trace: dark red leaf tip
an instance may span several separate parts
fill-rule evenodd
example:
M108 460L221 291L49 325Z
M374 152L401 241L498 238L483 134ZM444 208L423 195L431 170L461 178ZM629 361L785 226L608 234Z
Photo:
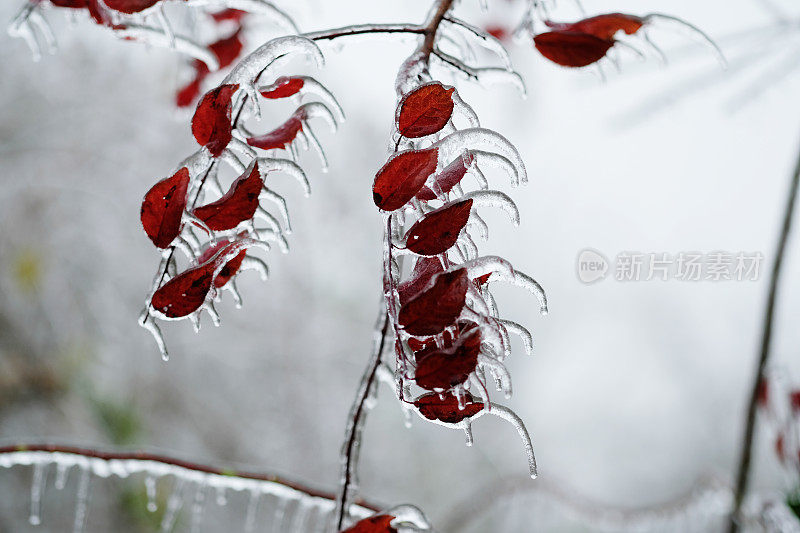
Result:
M388 514L381 514L370 517L361 520L351 527L341 531L341 533L397 533L397 529L392 526L391 523L396 517Z
M479 413L484 408L484 404L476 400L470 393L465 393L466 397L462 408L459 407L458 399L453 393L448 393L442 396L437 393L428 393L415 400L414 405L424 417L430 420L436 420L447 423L456 424Z
M270 99L277 99L289 97L295 95L302 89L305 84L305 80L301 77L291 77L281 76L272 85L260 89L260 94L264 97Z

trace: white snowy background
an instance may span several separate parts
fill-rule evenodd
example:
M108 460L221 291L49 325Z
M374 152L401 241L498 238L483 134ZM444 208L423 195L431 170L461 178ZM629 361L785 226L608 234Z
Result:
M317 75L339 99L349 119L337 135L318 129L332 166L324 175L313 153L302 156L314 190L307 200L289 179L275 178L275 189L287 194L294 226L289 255L271 252L268 283L247 272L240 281L245 306L237 311L228 296L220 307L223 325L194 334L188 322L164 326L172 358L162 363L151 337L135 323L159 258L137 220L142 194L196 148L188 126L190 114L175 111L172 102L187 61L173 52L119 41L82 18L73 25L63 13L50 11L61 50L34 64L23 42L0 35L0 386L0 437L4 443L47 441L112 445L94 406L109 402L137 419L142 428L129 444L213 464L271 471L329 490L336 486L346 416L370 348L379 295L381 218L371 200L372 176L385 160L395 101L393 83L397 67L414 46L414 40L391 38L353 40L327 51L328 66ZM508 404L524 419L532 435L542 480L597 503L628 507L655 504L684 494L704 475L731 481L757 347L768 278L754 282L604 281L587 287L578 281L574 264L581 249L592 247L613 258L618 252L761 251L770 265L789 178L800 141L800 80L795 72L800 40L757 31L776 22L767 1L583 0L588 12L665 12L690 20L717 40L733 64L721 72L710 50L669 32L653 32L672 60L667 67L623 53L622 74L606 66L605 84L589 72L557 68L527 45L511 44L513 60L528 85L528 100L520 100L512 87L479 88L459 80L461 96L476 109L484 126L500 131L521 150L531 183L513 191L493 177L519 204L523 223L515 230L502 216L487 212L491 238L481 251L501 255L542 283L551 302L551 315L539 318L533 296L506 286L496 292L502 315L529 326L536 340L535 356L526 358L519 344L508 364L516 391ZM362 494L379 504L416 503L445 532L454 508L469 498L489 499L488 487L504 480L526 478L525 455L512 427L488 416L474 423L475 447L466 448L463 434L417 421L408 430L390 390L381 390L379 405L369 415L361 459ZM283 3L304 31L364 22L422 21L430 1L305 0ZM30 470L0 471L0 531L64 531L71 522L70 496L46 490L42 527L27 526ZM800 236L791 238L775 329L774 362L799 378ZM96 484L88 521L88 531L144 531L109 495L119 483ZM787 481L774 460L771 439L762 431L756 449L754 489L784 490ZM460 13L475 24L514 24L520 3L492 0L487 14L465 0ZM245 504L233 500L225 510L206 504L206 531L237 530ZM10 20L20 2L8 0L0 4L0 20ZM529 531L529 522L511 520L496 531ZM577 18L575 6L564 0L555 18ZM275 125L286 116L282 108L269 118ZM794 17L792 1L777 2Z

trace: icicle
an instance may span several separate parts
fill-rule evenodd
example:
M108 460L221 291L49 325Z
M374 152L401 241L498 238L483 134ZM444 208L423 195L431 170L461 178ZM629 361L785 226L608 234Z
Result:
M244 531L247 533L252 533L254 529L260 495L255 489L251 490L245 518Z
M201 480L197 485L192 506L191 515L191 527L190 531L193 533L199 533L201 527L203 511L204 511L205 497L206 480Z
M157 19L164 33L168 40L170 48L175 48L176 43L175 36L174 32L164 10L164 4L160 2L157 6L155 11Z
M505 366L493 357L486 355L483 350L482 350L478 357L478 363L489 370L496 379L497 380L498 390L503 392L506 398L510 398L512 395L512 386L510 376Z
M317 154L320 159L321 163L321 169L323 173L327 173L329 170L329 164L327 158L321 145L310 127L303 120L304 124L304 129L306 136L307 141L311 146Z
M240 267L240 271L249 270L255 270L259 275L262 281L266 281L268 277L269 273L269 269L266 263L261 259L249 256L246 255L244 258Z
M278 219L259 205L255 211L255 217L263 220L268 223L270 229L277 234L282 234L283 231L279 222Z
M216 490L216 504L219 506L227 506L227 501L226 488L222 486L218 486Z
M470 215L467 225L468 229L471 227L476 227L480 236L483 241L488 241L489 236L487 223L483 219L478 213L473 211Z
M420 509L412 505L405 504L403 505L397 506L387 511L388 514L395 516L395 520L391 521L396 525L409 526L422 531L430 530L432 526Z
M143 25L129 24L125 24L124 27L114 30L114 35L122 39L140 41L152 46L170 48L177 50L205 63L209 70L214 71L219 70L219 64L215 55L206 47L180 36L175 36L173 45L168 35L157 29Z
M475 207L489 207L498 208L502 210L507 214L514 225L518 226L520 222L520 218L519 211L514 201L506 194L499 191L490 190L488 191L476 191L466 194L458 200L472 199Z
M267 158L258 158L259 167L265 175L269 172L275 171L284 173L296 179L302 186L306 197L311 193L310 184L306 175L302 168L293 161L287 159Z
M249 13L262 16L279 26L288 33L295 34L300 33L293 20L283 11L270 2L263 0L187 0L185 3L191 6L217 6L222 5L231 9L237 9Z
M69 465L61 463L60 462L57 466L55 482L54 485L57 490L63 490L66 485L67 477L68 473Z
M33 9L30 14L28 20L32 26L38 30L45 42L47 53L51 55L56 53L58 47L55 36L50 25L37 9Z
M514 167L521 183L527 183L527 175L524 163L516 148L504 137L498 133L484 128L472 128L457 131L432 145L439 149L439 163L447 164L467 150L472 151L477 145L486 146L493 152L497 152L508 160Z
M474 157L469 169L480 185L484 189L488 188L488 183L480 168L495 168L500 169L506 173L511 179L512 186L519 185L519 174L517 170L510 160L503 156L495 153L478 150L469 150Z
M464 426L464 428L466 439L466 446L468 447L472 447L474 443L474 439L473 437L471 424L468 420Z
M490 34L478 28L459 19L451 19L445 18L444 21L450 24L450 26L464 33L478 38L482 47L498 56L507 70L512 70L512 65L510 56L505 46L496 38Z
M260 75L265 72L276 59L295 52L307 54L314 58L318 66L324 65L324 58L319 48L313 41L301 36L287 36L270 40L240 61L225 78L222 84L238 84L243 88L251 87Z
M658 13L653 13L644 17L644 24L664 22L667 27L672 26L678 31L701 43L710 46L717 60L723 69L727 69L727 61L719 47L710 37L697 27L679 18L669 15Z
M494 404L491 410L487 412L508 421L514 426L523 442L528 459L530 475L534 480L537 476L537 467L532 444L530 436L522 420L512 411L506 407L498 404ZM481 413L486 412L481 410Z
M519 324L510 320L498 319L501 324L509 331L519 336L523 342L527 355L533 355L533 338L530 332L525 328Z
M277 205L279 211L284 220L286 228L285 229L285 234L290 235L292 231L286 200L280 195L265 186L262 189L262 194Z
M166 362L169 360L169 354L163 336L159 327L155 322L156 318L149 314L149 301L148 306L142 313L139 318L139 325L151 333L157 345L163 361Z
M179 510L182 505L182 498L183 486L185 481L181 478L177 478L175 486L167 501L167 506L160 525L160 528L163 533L167 533L171 531L175 522Z
M546 295L543 289L539 283L528 275L516 270L513 278L512 283L527 290L535 295L539 301L540 305L540 314L544 316L548 314L548 307Z
M29 524L36 526L41 523L41 502L43 487L45 483L45 464L40 462L34 463L30 497L30 503Z
M148 512L153 513L157 511L157 491L156 480L153 476L149 475L145 477L145 486L147 498L147 507Z
M88 508L88 501L90 494L90 489L91 473L88 466L81 466L81 471L77 491L75 513L73 528L73 533L83 533L85 525Z
M454 91L451 97L456 111L460 113L466 120L469 128L476 128L480 127L480 122L476 113L472 107L461 99L460 95Z

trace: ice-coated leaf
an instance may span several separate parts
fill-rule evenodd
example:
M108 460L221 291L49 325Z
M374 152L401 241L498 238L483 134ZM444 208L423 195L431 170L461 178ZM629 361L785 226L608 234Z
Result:
M150 304L156 313L167 319L177 319L185 317L196 311L204 304L215 279L229 263L234 260L250 246L258 245L257 241L246 239L240 239L224 246L205 262L186 270L171 279L154 292Z
M198 105L192 120L192 132L196 140L200 145L205 146L214 157L218 157L228 145L232 137L231 111L231 97L238 88L237 84L226 84L215 88L206 93Z
M438 82L433 82L421 86L407 94L400 103L397 115L397 123L399 132L404 136L410 138L419 138L438 132L448 123L453 112L454 104L452 96L455 91L454 87L447 87Z
M303 77L292 77L280 76L274 83L269 86L260 88L259 91L262 96L269 99L277 99L289 97L298 93L303 87L305 83Z
M259 204L259 195L263 186L263 179L260 173L257 161L253 161L243 174L234 181L227 193L215 202L196 208L193 213L197 218L201 220L212 230L221 231L233 229L239 224L253 217Z
M186 199L190 176L188 169L184 166L172 176L157 183L146 193L141 208L140 217L144 230L156 247L161 248L167 248L180 232L182 214L186 205Z
M278 149L286 149L295 139L303 129L302 114L298 110L280 126L268 133L258 136L247 138L247 143L251 146L265 150Z
M483 409L483 403L477 400L470 394L466 392L466 399L460 409L458 399L453 393L448 393L442 396L437 393L428 393L421 396L414 401L414 405L424 417L430 420L438 420L445 423L456 424L475 415Z
M409 279L399 284L398 288L399 298L402 305L415 296L429 285L433 276L444 270L441 263L438 258L424 257L420 257L417 261L411 274Z
M456 159L440 172L434 176L434 187L439 189L440 193L447 193L462 180L470 166L474 162L474 157L470 152L466 152ZM435 200L437 196L433 189L423 186L416 196L419 200L426 201Z
M438 150L434 148L421 150L409 150L395 154L377 173L373 186L373 198L376 206L385 211L393 211L400 208L413 198L419 191L427 179L436 169L438 157Z
M442 254L456 243L460 232L467 223L470 216L473 200L467 199L449 204L431 212L414 224L408 231L406 235L406 248L419 255L432 256Z
M154 309L168 318L179 318L187 316L201 307L205 301L213 282L216 265L215 261L210 261L187 270L168 281L153 294L151 304Z
M214 287L220 288L227 284L232 277L237 274L242 265L246 254L246 250L242 250L239 254L227 262L214 279ZM198 258L198 263L203 263L207 261L231 243L228 239L224 239L213 245L207 248Z
M553 62L566 67L584 67L596 62L604 57L608 51L614 44L613 40L602 39L590 34L572 31L556 30L534 36L535 48L546 58Z
M395 518L394 516L386 514L382 514L366 518L361 520L352 526L342 531L341 533L397 533L397 529L392 526L391 523Z
M116 11L127 14L139 13L157 4L161 0L103 0L106 6Z
M593 16L573 23L557 23L550 21L545 21L546 25L553 30L579 32L592 35L598 38L611 41L620 30L629 35L634 34L640 30L645 23L645 19L632 15L620 13L610 13Z
M437 334L454 322L464 307L467 289L470 282L466 268L438 274L433 278L433 285L415 296L402 306L398 315L398 321L405 331L412 335L432 335Z
M427 352L417 358L417 364L413 380L421 387L428 390L447 390L466 381L477 365L481 341L480 328L474 327L465 331L457 341L451 347Z
M258 77L263 74L277 58L293 53L303 53L313 57L319 67L324 64L324 58L318 46L310 39L296 35L272 39L242 59L225 78L224 83L229 84L238 84L244 86L254 83Z

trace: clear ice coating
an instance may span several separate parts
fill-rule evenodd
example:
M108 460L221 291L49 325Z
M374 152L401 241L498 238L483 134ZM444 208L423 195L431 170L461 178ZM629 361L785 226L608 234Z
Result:
M451 134L432 145L439 150L438 158L442 165L446 165L466 151L485 148L487 152L496 153L502 156L512 164L518 177L518 183L526 183L528 179L524 163L516 148L504 137L498 133L484 128L468 128Z
M206 47L187 38L180 36L170 36L162 30L148 26L130 23L126 23L122 28L113 30L114 35L121 39L138 41L147 44L151 46L174 49L195 59L202 61L211 71L215 71L219 69L219 63L215 55Z
M207 490L216 491L218 505L225 505L225 491L245 493L256 499L268 496L282 506L283 523L304 527L303 532L327 533L326 528L334 512L334 502L329 499L306 493L275 481L204 472L153 459L145 459L122 455L118 458L99 458L66 451L29 451L22 450L0 452L0 468L11 468L17 466L32 467L31 504L31 515L41 519L41 498L46 487L47 470L54 468L56 472L55 487L64 488L68 471L76 469L78 474L73 533L79 533L85 530L89 511L90 489L92 477L125 479L130 478L141 479L148 497L147 509L151 512L156 510L156 489L158 480L171 477L172 489L167 498L167 506L162 526L172 524L183 503L185 487L194 487L191 516L198 516L189 523L200 523ZM350 514L358 520L373 514L372 510L356 504L350 504ZM312 526L308 517L312 513L319 517ZM243 515L240 528L244 528L247 517ZM290 531L284 528L279 531Z
M486 191L476 191L464 195L461 199L473 199L473 207L487 207L498 208L507 214L514 225L517 226L520 224L520 213L514 201L509 196L502 192L493 190Z
M185 0L188 5L193 6L215 6L241 10L252 14L264 16L288 33L294 34L299 33L299 31L293 20L284 11L277 7L272 3L265 0Z

